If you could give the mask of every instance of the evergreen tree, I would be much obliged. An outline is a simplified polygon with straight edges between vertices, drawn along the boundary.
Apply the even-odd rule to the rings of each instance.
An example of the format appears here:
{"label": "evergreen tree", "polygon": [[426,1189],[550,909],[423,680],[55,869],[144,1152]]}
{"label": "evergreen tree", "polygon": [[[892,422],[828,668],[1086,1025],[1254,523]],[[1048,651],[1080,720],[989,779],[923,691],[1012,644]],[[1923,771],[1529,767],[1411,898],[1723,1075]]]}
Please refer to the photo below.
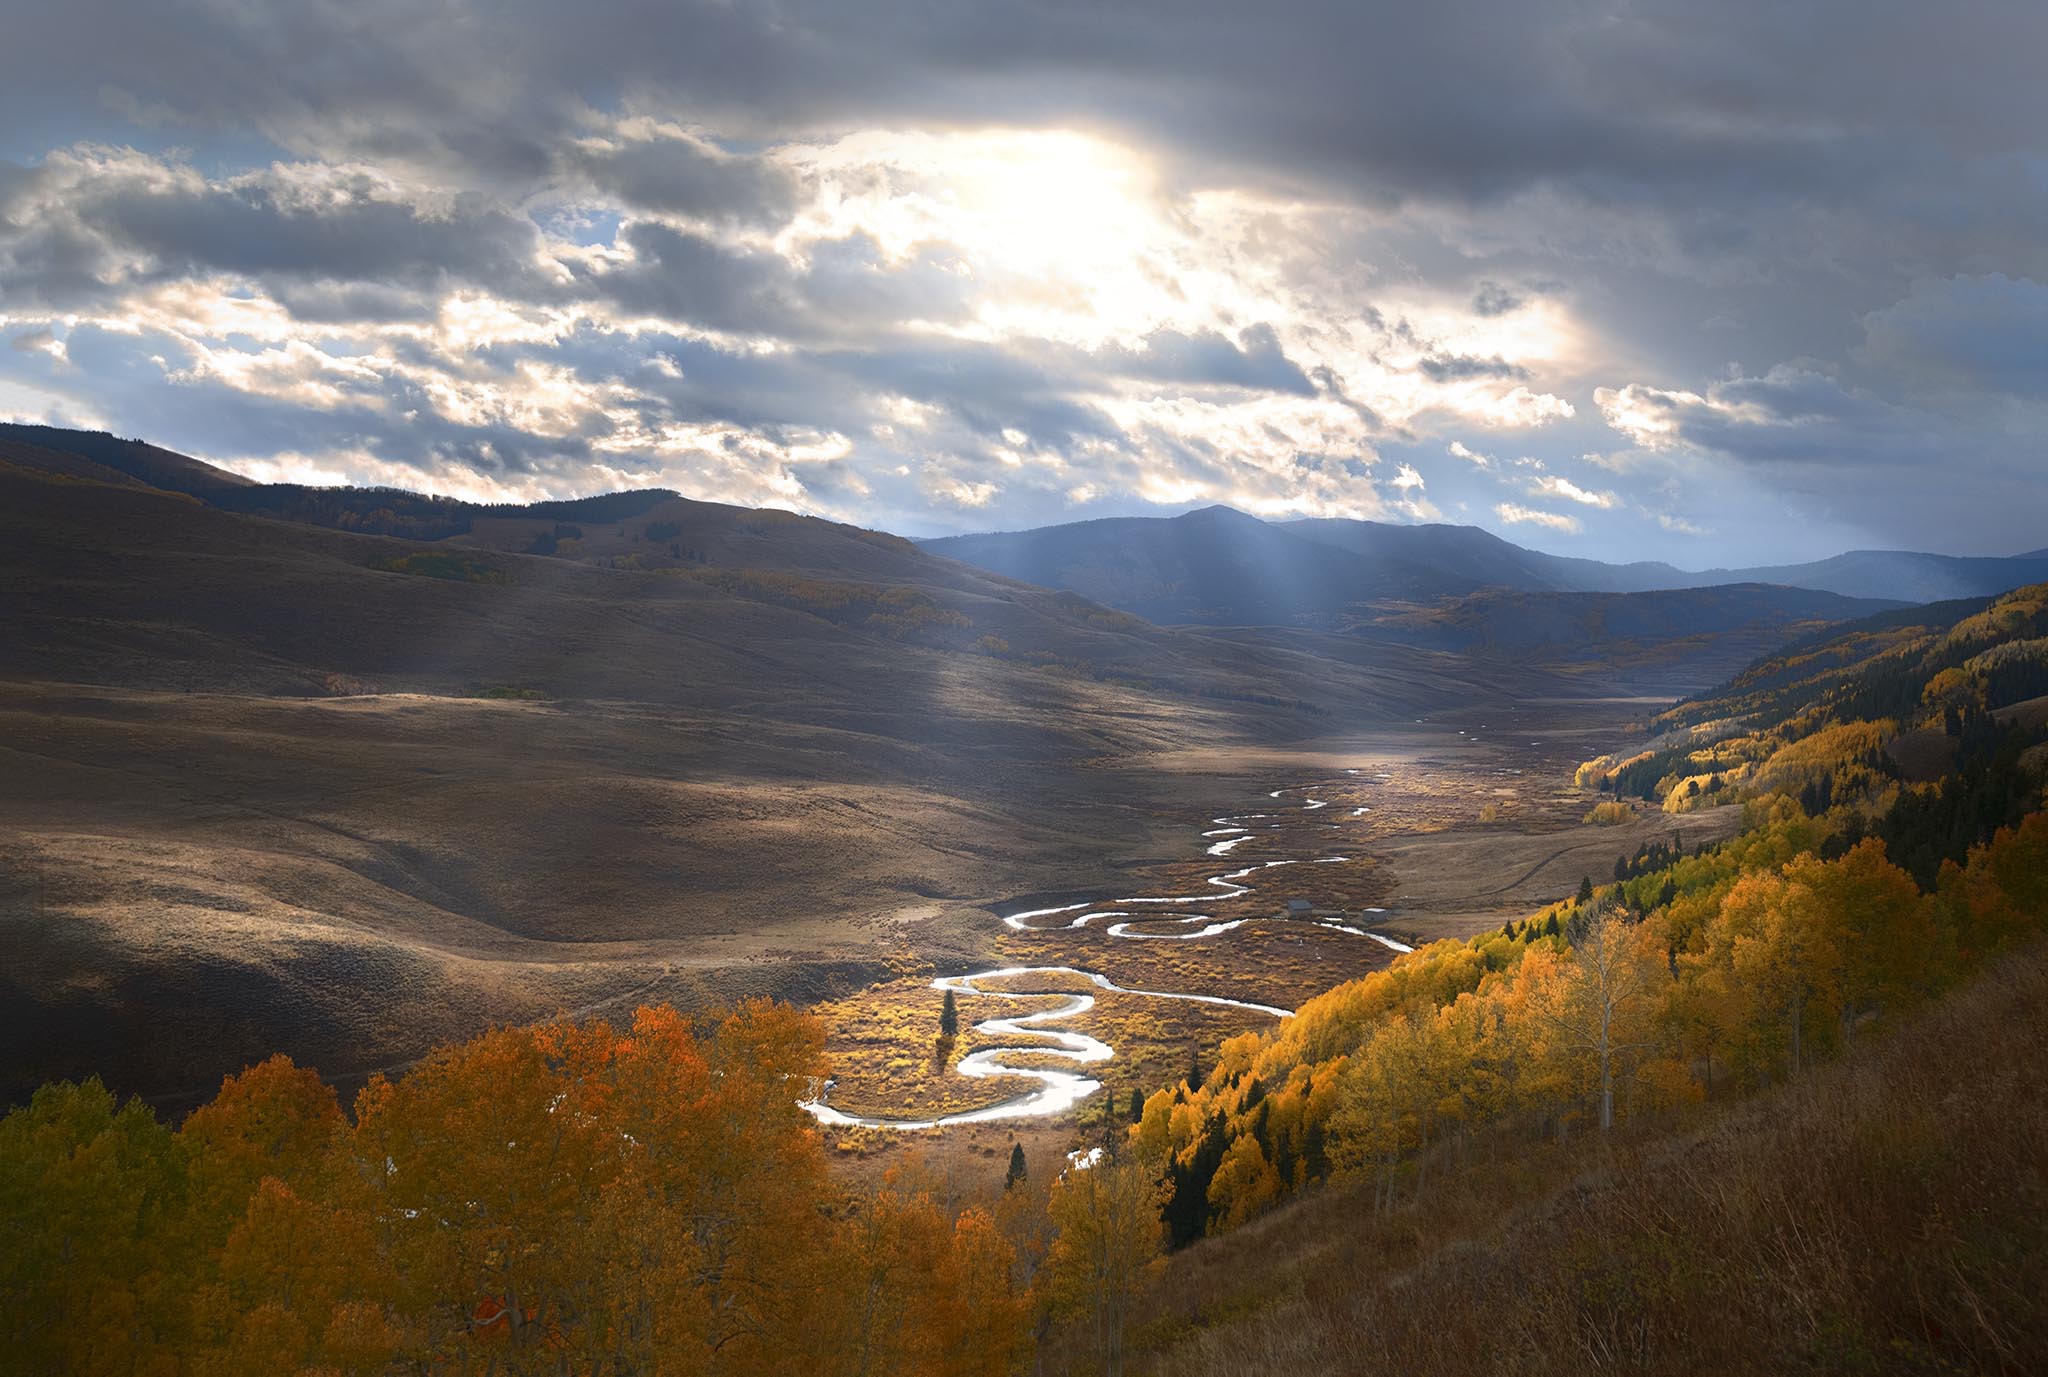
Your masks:
{"label": "evergreen tree", "polygon": [[1004,1187],[1006,1191],[1026,1180],[1027,1166],[1025,1155],[1020,1143],[1014,1143],[1010,1157]]}
{"label": "evergreen tree", "polygon": [[1311,1180],[1320,1179],[1328,1175],[1330,1166],[1326,1150],[1325,1129],[1319,1120],[1310,1124],[1304,1134],[1302,1149],[1302,1158],[1307,1177]]}
{"label": "evergreen tree", "polygon": [[1142,1121],[1145,1101],[1145,1097],[1141,1089],[1133,1088],[1131,1093],[1129,1117],[1132,1123],[1138,1123]]}
{"label": "evergreen tree", "polygon": [[1290,1135],[1284,1129],[1276,1135],[1272,1160],[1276,1172],[1287,1189],[1292,1189],[1295,1184],[1294,1177],[1296,1162],[1296,1156]]}
{"label": "evergreen tree", "polygon": [[940,1032],[942,1037],[951,1039],[957,1035],[959,1026],[955,995],[951,989],[946,991],[940,1018]]}
{"label": "evergreen tree", "polygon": [[1190,1065],[1186,1077],[1186,1086],[1189,1091],[1197,1091],[1201,1089],[1205,1076],[1200,1061],[1198,1048],[1193,1048],[1190,1054]]}
{"label": "evergreen tree", "polygon": [[1204,1237],[1211,1215],[1209,1190],[1229,1144],[1223,1115],[1218,1113],[1210,1117],[1189,1161],[1184,1165],[1176,1160],[1172,1172],[1169,1197],[1163,1213],[1169,1232],[1169,1246],[1178,1248]]}
{"label": "evergreen tree", "polygon": [[1583,876],[1576,897],[1576,903],[1581,906],[1588,904],[1593,896],[1593,888],[1589,876]]}

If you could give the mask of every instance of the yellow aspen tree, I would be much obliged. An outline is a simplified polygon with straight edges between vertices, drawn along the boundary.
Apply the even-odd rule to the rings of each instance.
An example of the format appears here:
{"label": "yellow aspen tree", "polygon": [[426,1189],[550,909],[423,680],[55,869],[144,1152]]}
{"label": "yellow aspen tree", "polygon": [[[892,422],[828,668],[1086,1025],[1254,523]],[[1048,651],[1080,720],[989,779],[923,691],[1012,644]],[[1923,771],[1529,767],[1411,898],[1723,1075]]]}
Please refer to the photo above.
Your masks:
{"label": "yellow aspen tree", "polygon": [[1646,952],[1640,929],[1626,923],[1610,905],[1601,904],[1589,909],[1574,927],[1567,972],[1545,1014],[1564,1036],[1565,1043],[1585,1053],[1592,1065],[1599,1128],[1604,1132],[1613,1128],[1616,1077],[1628,1058],[1650,1046],[1647,1017],[1662,969]]}
{"label": "yellow aspen tree", "polygon": [[1133,1299],[1161,1253],[1161,1188],[1137,1162],[1106,1160],[1088,1169],[1070,1169],[1053,1188],[1049,1207],[1057,1230],[1049,1258],[1050,1294],[1057,1313],[1088,1324],[1107,1377],[1121,1377],[1125,1352],[1125,1327]]}

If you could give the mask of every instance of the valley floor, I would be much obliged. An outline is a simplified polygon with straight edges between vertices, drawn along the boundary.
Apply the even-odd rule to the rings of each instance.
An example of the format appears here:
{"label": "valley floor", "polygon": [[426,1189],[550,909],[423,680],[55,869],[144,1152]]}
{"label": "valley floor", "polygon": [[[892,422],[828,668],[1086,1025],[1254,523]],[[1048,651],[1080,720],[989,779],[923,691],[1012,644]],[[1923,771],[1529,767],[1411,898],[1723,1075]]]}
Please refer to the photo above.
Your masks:
{"label": "valley floor", "polygon": [[[1347,914],[1402,942],[1473,931],[1558,897],[1673,823],[1655,813],[1624,829],[1586,828],[1571,765],[1609,745],[1647,709],[1635,702],[1501,703],[1316,741],[1128,747],[1032,771],[903,759],[907,747],[853,732],[635,705],[383,695],[289,700],[19,683],[0,687],[0,914],[15,958],[5,975],[9,1099],[45,1080],[96,1074],[175,1113],[210,1095],[221,1075],[282,1049],[346,1087],[491,1024],[668,1000],[689,1008],[756,994],[820,1004],[837,1033],[838,1105],[910,1118],[991,1104],[1031,1088],[1012,1079],[965,1081],[951,1069],[980,1045],[971,1025],[989,1014],[968,998],[962,1039],[935,1061],[936,977],[1008,965],[1075,966],[1132,989],[1214,994],[1286,1008],[1392,957],[1384,944],[1271,916],[1290,897]],[[1268,1017],[1237,1008],[1109,995],[1070,1028],[1119,1049],[1102,1078],[1119,1095],[1155,1083],[1194,1051]],[[997,913],[1129,895],[1216,894],[1198,910],[1243,926],[1204,940],[1119,940],[1091,927],[1020,933]],[[1204,886],[1209,877],[1268,862],[1341,855],[1344,863],[1272,868],[1241,896]],[[1265,812],[1220,856],[1213,818]],[[998,1125],[968,1133],[966,1152],[1010,1141]],[[1684,818],[1681,829],[1703,839],[1721,818]]]}

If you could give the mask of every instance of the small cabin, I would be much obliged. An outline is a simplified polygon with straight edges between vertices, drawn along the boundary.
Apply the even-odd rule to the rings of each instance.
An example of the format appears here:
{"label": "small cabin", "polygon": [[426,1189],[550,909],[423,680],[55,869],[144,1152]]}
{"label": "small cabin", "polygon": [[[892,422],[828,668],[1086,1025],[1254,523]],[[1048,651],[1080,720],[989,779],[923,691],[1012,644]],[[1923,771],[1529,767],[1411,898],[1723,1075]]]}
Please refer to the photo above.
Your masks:
{"label": "small cabin", "polygon": [[1296,898],[1287,900],[1282,916],[1295,919],[1307,919],[1313,917],[1314,909],[1310,900]]}

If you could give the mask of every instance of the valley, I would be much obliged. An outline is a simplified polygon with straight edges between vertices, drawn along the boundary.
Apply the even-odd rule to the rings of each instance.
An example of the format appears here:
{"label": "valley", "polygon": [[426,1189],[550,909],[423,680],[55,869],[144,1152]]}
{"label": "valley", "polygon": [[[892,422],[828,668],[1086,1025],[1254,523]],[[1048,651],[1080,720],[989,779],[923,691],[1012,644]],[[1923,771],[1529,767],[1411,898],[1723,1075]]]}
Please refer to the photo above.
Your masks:
{"label": "valley", "polygon": [[[696,1009],[750,996],[890,1004],[902,969],[929,980],[1020,962],[1087,968],[1133,988],[1201,991],[1197,943],[1125,942],[1099,962],[1094,931],[1017,934],[992,916],[1018,894],[1180,894],[1215,872],[1196,826],[1278,786],[1385,769],[1373,795],[1331,808],[1355,862],[1270,871],[1253,897],[1211,906],[1229,922],[1298,895],[1343,907],[1394,906],[1416,934],[1467,924],[1577,883],[1569,864],[1469,906],[1391,900],[1430,867],[1384,868],[1371,848],[1468,824],[1495,841],[1576,821],[1585,802],[1543,792],[1645,711],[1623,677],[1422,646],[1339,646],[1305,631],[1166,627],[922,553],[907,541],[812,520],[648,494],[485,515],[440,500],[242,485],[202,463],[144,445],[19,428],[0,458],[0,574],[25,596],[0,599],[0,916],[16,959],[0,977],[10,1099],[46,1080],[94,1074],[173,1113],[199,1102],[225,1073],[281,1049],[348,1087],[481,1027],[657,999]],[[1278,1007],[1359,969],[1360,952],[1321,941],[1246,970]],[[1156,1037],[1178,1050],[1241,1026],[1213,1011],[1184,1011]],[[1300,837],[1262,836],[1225,859],[1283,859],[1331,834],[1319,820]],[[376,535],[256,511],[410,526],[434,539]],[[524,554],[571,520],[582,535]],[[916,1095],[875,1109],[920,1113]]]}
{"label": "valley", "polygon": [[[748,1340],[770,1372],[812,1338],[807,1314],[863,1315],[879,1295],[931,1313],[889,1343],[960,1331],[1001,1372],[1031,1348],[1064,1366],[1131,1340],[1161,1370],[1236,1370],[1295,1330],[1327,1347],[1343,1312],[1292,1308],[1328,1245],[1274,1240],[1269,1214],[1447,1265],[1400,1230],[1434,1178],[1496,1177],[1437,1225],[1449,1245],[1559,1196],[1544,1170],[1606,1172],[1585,1131],[1668,1134],[1865,1040],[2026,939],[2039,922],[2043,590],[1953,604],[1871,604],[1785,586],[1630,592],[1491,586],[1383,598],[1354,580],[1327,615],[1165,624],[830,522],[643,493],[501,510],[399,494],[228,483],[183,457],[119,441],[84,455],[0,447],[1,577],[0,702],[0,1022],[17,1204],[38,1247],[106,1198],[173,1201],[130,1230],[167,1257],[203,1235],[203,1275],[227,1274],[250,1238],[296,1239],[305,1201],[354,1241],[343,1292],[433,1275],[432,1292],[375,1306],[416,1326],[362,1339],[368,1371],[401,1352],[477,1357],[510,1307],[473,1278],[545,1273],[582,1298],[547,1301],[550,1332],[588,1347],[623,1329],[582,1320],[642,1304],[614,1283],[616,1258],[744,1241],[776,1320]],[[12,1273],[23,1293],[114,1275],[185,1352],[255,1351],[255,1318],[224,1339],[192,1322],[223,1292],[157,1273],[145,1255]],[[1081,1282],[1072,1250],[1118,1210],[1128,1265]],[[287,1342],[346,1354],[355,1300],[310,1300],[331,1327]],[[1626,1042],[1589,1041],[1589,999],[1620,988]],[[717,1272],[656,1283],[652,1305],[691,1303],[722,1285]],[[644,1308],[627,1324],[648,1356],[665,1342]],[[481,1251],[443,1268],[444,1236]]]}
{"label": "valley", "polygon": [[9,7],[0,88],[0,1377],[2018,1377],[2048,1373],[2048,481],[2048,6],[938,4],[68,2]]}

